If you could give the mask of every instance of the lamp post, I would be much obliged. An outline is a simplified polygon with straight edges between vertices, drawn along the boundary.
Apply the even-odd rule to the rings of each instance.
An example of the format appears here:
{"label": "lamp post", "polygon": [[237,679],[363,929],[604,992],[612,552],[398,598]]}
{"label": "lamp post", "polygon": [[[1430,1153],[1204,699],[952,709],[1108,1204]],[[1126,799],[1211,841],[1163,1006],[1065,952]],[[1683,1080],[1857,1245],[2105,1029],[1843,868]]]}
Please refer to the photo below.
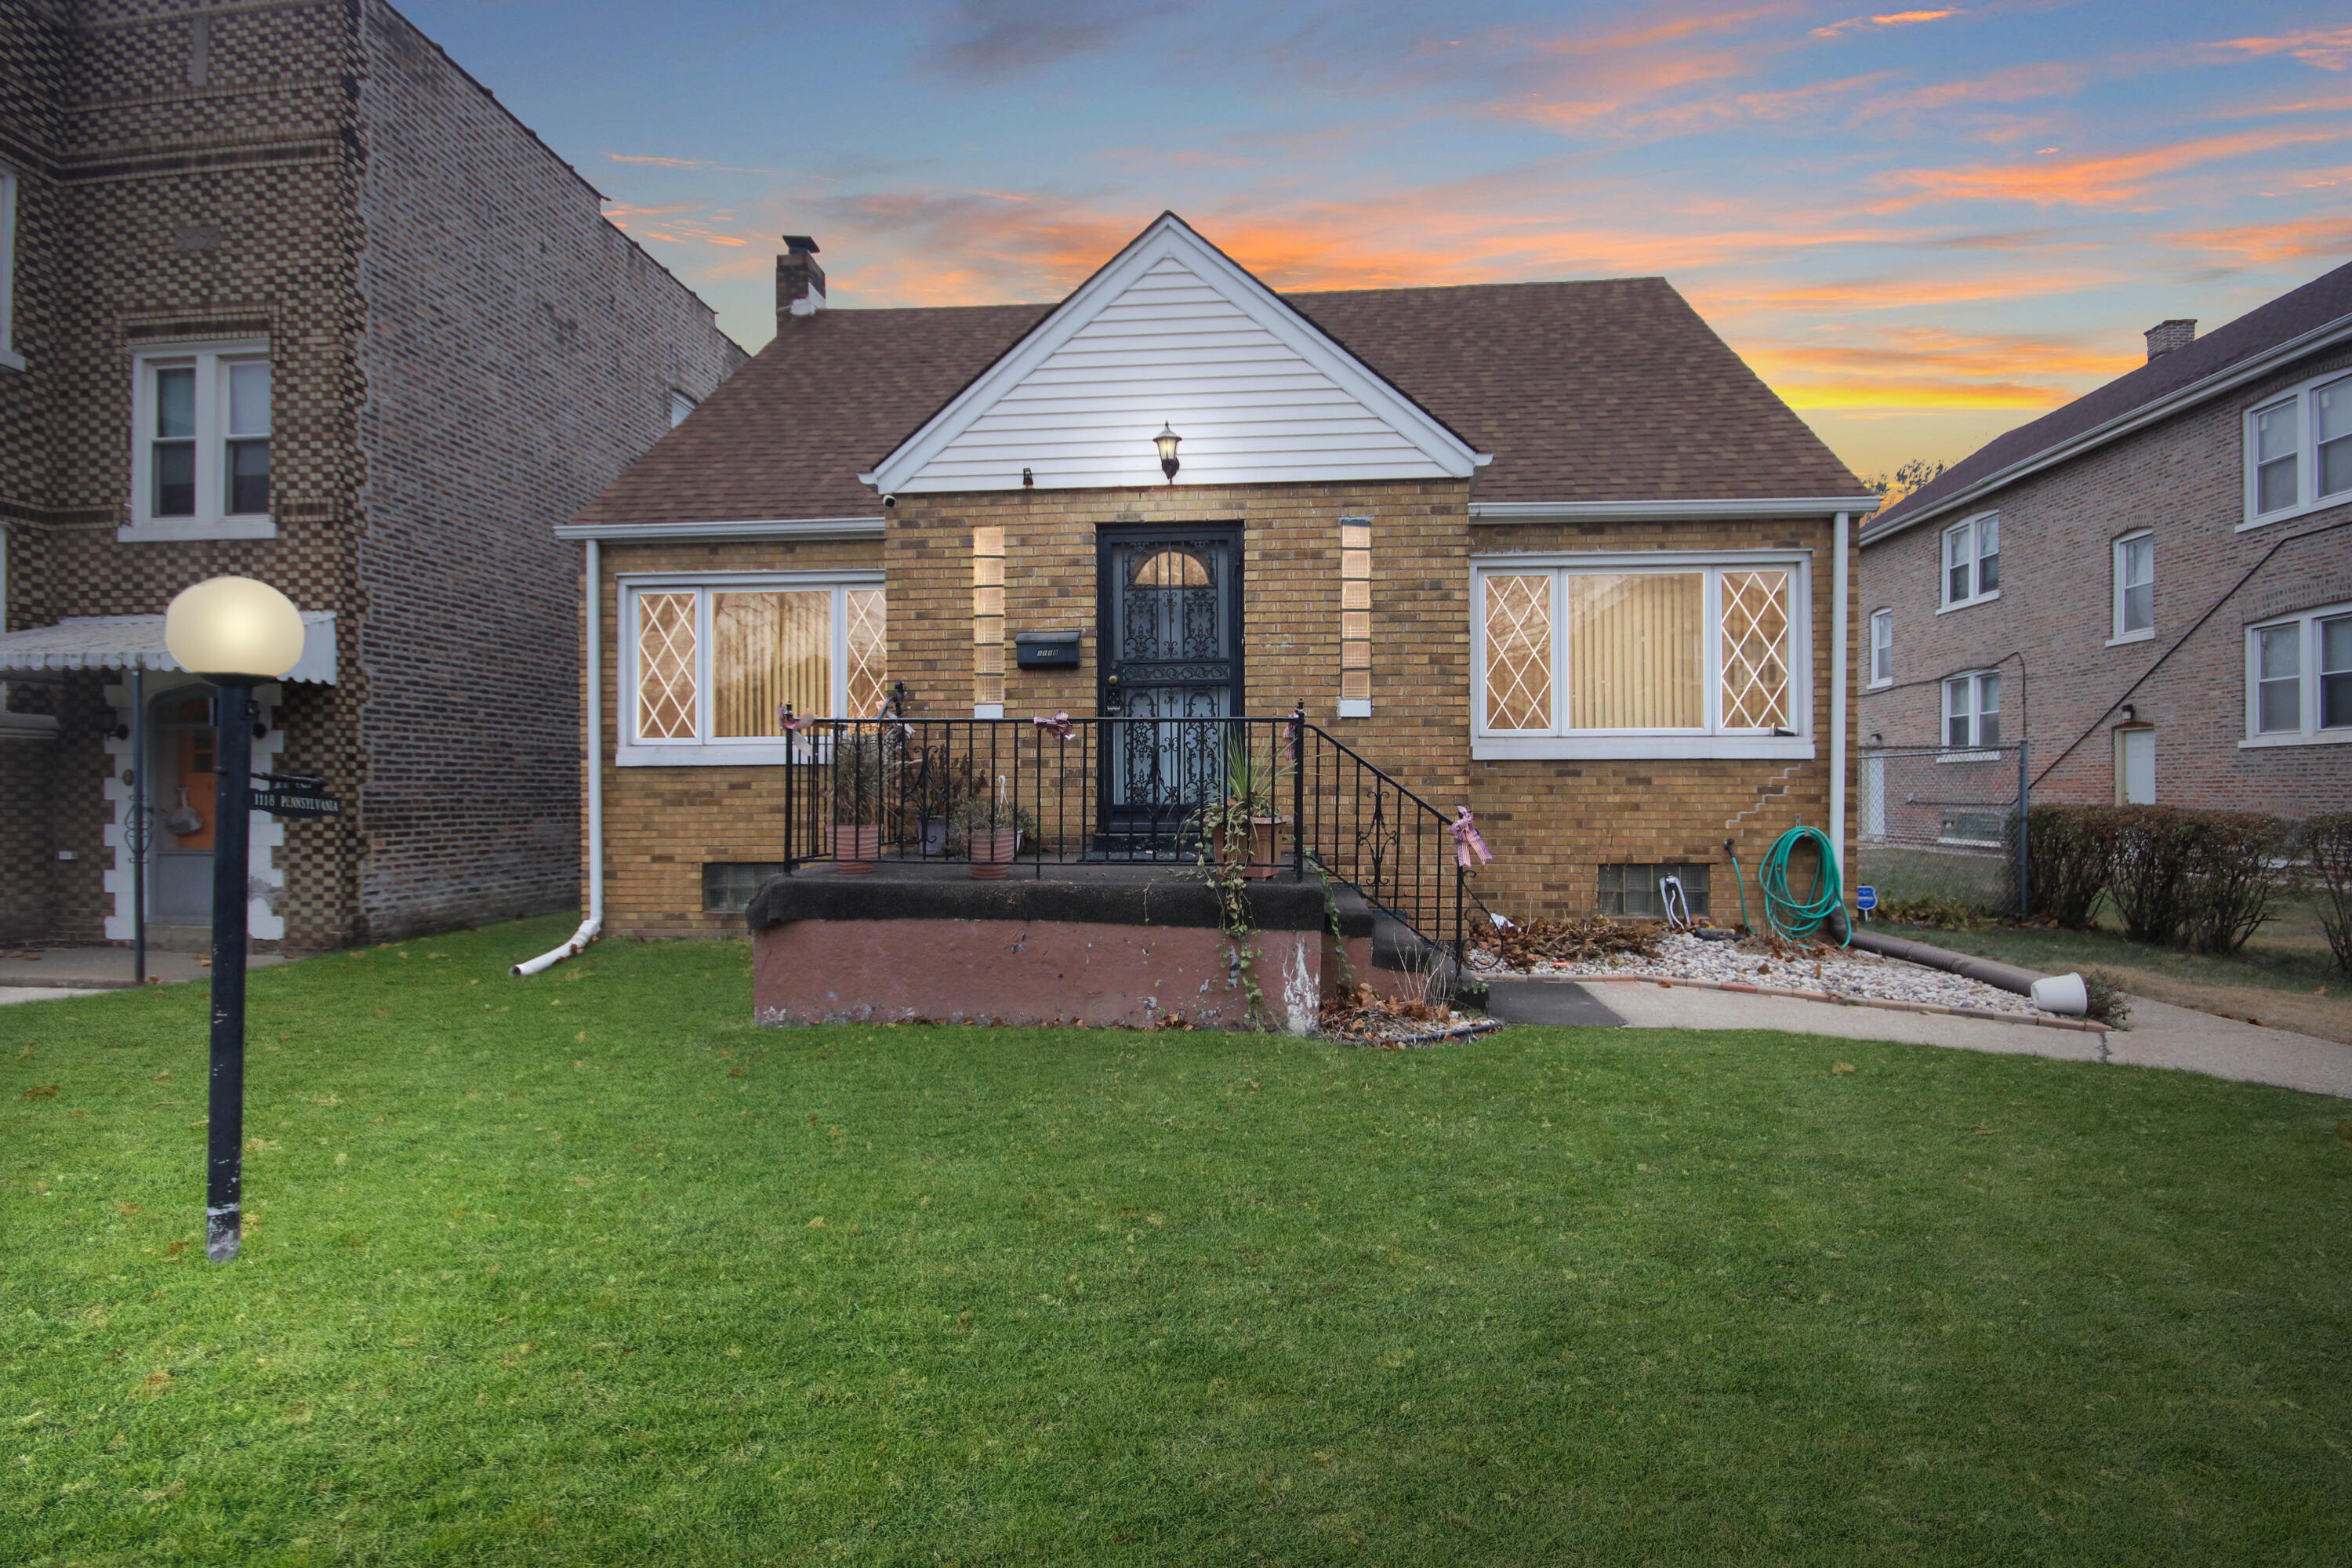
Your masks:
{"label": "lamp post", "polygon": [[1181,466],[1177,454],[1179,445],[1182,437],[1172,430],[1172,426],[1163,422],[1163,430],[1153,438],[1160,455],[1161,468],[1169,484],[1172,486]]}
{"label": "lamp post", "polygon": [[165,645],[177,663],[215,686],[216,775],[213,898],[206,1246],[207,1258],[217,1264],[235,1260],[240,1247],[241,1169],[252,687],[281,677],[299,660],[305,638],[299,612],[279,591],[252,579],[222,576],[187,587],[172,601],[165,616]]}

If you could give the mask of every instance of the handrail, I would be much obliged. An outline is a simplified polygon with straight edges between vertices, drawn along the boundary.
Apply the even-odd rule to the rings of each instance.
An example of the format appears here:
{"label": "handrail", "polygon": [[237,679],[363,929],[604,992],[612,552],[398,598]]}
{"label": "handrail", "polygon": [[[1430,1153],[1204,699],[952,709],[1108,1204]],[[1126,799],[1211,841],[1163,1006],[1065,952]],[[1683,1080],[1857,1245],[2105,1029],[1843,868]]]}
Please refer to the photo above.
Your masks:
{"label": "handrail", "polygon": [[1192,861],[1206,852],[1200,811],[1206,799],[1245,787],[1266,805],[1245,859],[1249,877],[1322,878],[1349,887],[1369,907],[1462,961],[1466,876],[1455,854],[1450,816],[1300,710],[1278,717],[1114,715],[1064,719],[877,719],[798,721],[785,743],[783,862],[788,874],[821,859],[855,871],[883,862],[975,863],[974,875],[1045,874],[1046,865]]}

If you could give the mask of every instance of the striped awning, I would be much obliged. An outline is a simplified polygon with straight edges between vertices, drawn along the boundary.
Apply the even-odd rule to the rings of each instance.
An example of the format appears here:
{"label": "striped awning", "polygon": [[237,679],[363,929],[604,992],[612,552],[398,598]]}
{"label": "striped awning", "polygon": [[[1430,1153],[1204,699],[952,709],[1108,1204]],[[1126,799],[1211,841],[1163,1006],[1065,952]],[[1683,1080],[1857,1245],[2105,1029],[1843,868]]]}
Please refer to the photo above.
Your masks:
{"label": "striped awning", "polygon": [[[66,618],[51,626],[0,634],[0,677],[40,671],[133,668],[177,672],[183,668],[165,647],[163,615]],[[334,613],[326,611],[301,611],[306,642],[300,660],[282,678],[286,681],[335,684],[337,658]]]}

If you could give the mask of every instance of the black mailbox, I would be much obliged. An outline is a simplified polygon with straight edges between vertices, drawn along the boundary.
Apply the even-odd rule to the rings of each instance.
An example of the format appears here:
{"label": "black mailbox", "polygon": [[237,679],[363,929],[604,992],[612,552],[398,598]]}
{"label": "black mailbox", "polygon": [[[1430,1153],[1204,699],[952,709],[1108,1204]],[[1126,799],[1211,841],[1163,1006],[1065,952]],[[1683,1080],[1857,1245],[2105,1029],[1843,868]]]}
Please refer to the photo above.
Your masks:
{"label": "black mailbox", "polygon": [[1016,668],[1024,669],[1045,668],[1076,668],[1080,663],[1080,631],[1024,632],[1016,634]]}

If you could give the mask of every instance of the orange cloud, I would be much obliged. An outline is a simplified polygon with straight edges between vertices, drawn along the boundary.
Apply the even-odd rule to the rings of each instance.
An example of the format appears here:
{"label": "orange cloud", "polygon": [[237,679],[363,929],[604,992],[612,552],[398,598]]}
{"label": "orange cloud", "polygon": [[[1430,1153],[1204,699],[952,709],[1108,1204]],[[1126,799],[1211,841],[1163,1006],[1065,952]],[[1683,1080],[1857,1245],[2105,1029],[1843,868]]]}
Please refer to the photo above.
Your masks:
{"label": "orange cloud", "polygon": [[2352,249],[2352,217],[2338,214],[2318,218],[2241,226],[2224,228],[2178,232],[2165,237],[2173,245],[2242,258],[2254,264],[2270,264],[2307,257],[2336,258]]}
{"label": "orange cloud", "polygon": [[2138,199],[2158,178],[2188,168],[2297,144],[2336,140],[2331,132],[2275,130],[2239,132],[2118,154],[1997,165],[1897,171],[1877,177],[1878,185],[1908,191],[1871,209],[1883,212],[1934,201],[1975,200],[2022,201],[2041,205],[2115,205]]}
{"label": "orange cloud", "polygon": [[2251,37],[2220,41],[2209,47],[2252,58],[2283,53],[2323,69],[2340,71],[2352,68],[2352,26],[2329,30],[2306,30],[2273,37]]}
{"label": "orange cloud", "polygon": [[1882,29],[1937,21],[1963,14],[1956,8],[1929,10],[1914,10],[1871,16],[1858,16],[1811,29],[1811,36],[1825,38],[1837,37],[1847,32],[1869,28]]}

